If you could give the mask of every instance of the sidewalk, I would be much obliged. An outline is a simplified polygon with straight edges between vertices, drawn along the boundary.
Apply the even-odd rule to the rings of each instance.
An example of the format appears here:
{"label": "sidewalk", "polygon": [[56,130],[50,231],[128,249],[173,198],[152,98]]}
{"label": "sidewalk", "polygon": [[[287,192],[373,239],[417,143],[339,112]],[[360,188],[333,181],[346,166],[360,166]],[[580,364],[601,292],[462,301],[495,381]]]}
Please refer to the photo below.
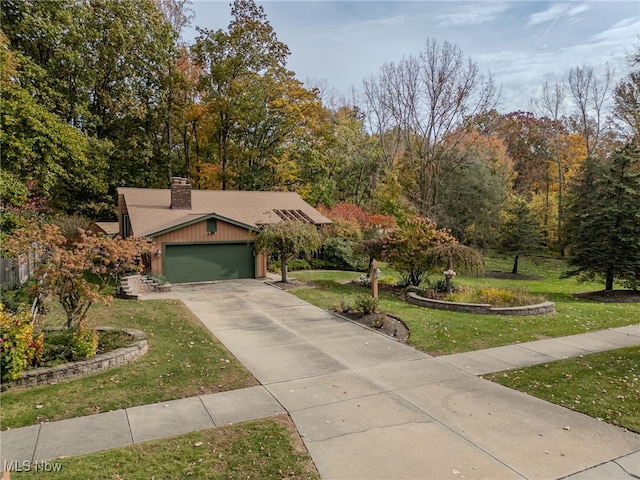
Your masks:
{"label": "sidewalk", "polygon": [[366,479],[514,478],[631,479],[640,477],[640,436],[594,419],[478,378],[481,374],[640,344],[640,325],[434,358],[310,305],[285,292],[259,282],[228,282],[173,292],[172,297],[181,299],[252,373],[262,386],[121,410],[1,432],[1,461],[47,460],[123,446],[207,428],[289,412],[323,478]]}

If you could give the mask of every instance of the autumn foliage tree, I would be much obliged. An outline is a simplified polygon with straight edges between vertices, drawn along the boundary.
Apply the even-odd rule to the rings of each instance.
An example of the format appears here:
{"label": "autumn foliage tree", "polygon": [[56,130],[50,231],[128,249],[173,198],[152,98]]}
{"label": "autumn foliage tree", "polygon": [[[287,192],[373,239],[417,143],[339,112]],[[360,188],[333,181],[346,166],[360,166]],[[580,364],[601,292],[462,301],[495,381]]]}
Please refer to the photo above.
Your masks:
{"label": "autumn foliage tree", "polygon": [[396,64],[385,63],[379,73],[364,82],[364,92],[369,111],[376,111],[374,128],[382,135],[382,129],[396,134],[403,149],[402,162],[406,171],[411,172],[405,189],[421,216],[431,214],[437,203],[440,185],[439,178],[440,171],[449,167],[449,153],[464,135],[464,129],[459,128],[469,117],[492,109],[497,99],[497,92],[491,76],[483,77],[477,65],[464,57],[459,47],[446,41],[440,44],[435,39],[428,39],[424,48],[419,55],[406,57]]}
{"label": "autumn foliage tree", "polygon": [[392,216],[370,213],[355,204],[347,203],[341,203],[329,208],[319,207],[320,211],[326,216],[331,219],[333,223],[323,228],[325,238],[338,239],[343,242],[351,242],[350,248],[357,255],[365,255],[368,260],[368,269],[370,273],[372,263],[375,258],[380,258],[382,253],[382,241],[387,232],[396,227],[396,221]]}
{"label": "autumn foliage tree", "polygon": [[6,252],[14,257],[32,250],[40,262],[35,272],[38,281],[36,285],[37,293],[57,298],[66,313],[66,327],[78,330],[84,329],[88,310],[94,303],[101,302],[108,304],[112,298],[104,291],[110,281],[129,271],[142,271],[142,255],[150,250],[147,240],[131,237],[126,239],[102,237],[87,231],[80,231],[80,240],[70,243],[56,225],[32,225],[17,231],[5,240],[3,247]]}
{"label": "autumn foliage tree", "polygon": [[390,265],[402,274],[404,284],[418,286],[430,271],[438,266],[438,258],[434,256],[434,248],[446,245],[452,245],[457,243],[454,237],[445,229],[438,229],[434,222],[426,218],[417,217],[406,222],[403,226],[392,231],[383,241],[383,255]]}

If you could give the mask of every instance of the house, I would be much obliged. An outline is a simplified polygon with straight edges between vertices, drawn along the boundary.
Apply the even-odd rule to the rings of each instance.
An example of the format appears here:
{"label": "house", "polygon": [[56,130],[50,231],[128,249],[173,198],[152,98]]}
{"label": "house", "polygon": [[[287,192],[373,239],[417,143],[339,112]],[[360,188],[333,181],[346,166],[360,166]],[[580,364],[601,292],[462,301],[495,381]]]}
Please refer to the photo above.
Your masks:
{"label": "house", "polygon": [[112,238],[119,234],[119,222],[95,222],[92,229],[93,232],[99,235],[104,235],[108,236]]}
{"label": "house", "polygon": [[119,234],[124,238],[131,236],[150,238],[153,243],[153,252],[148,262],[152,274],[164,276],[170,283],[181,283],[243,278],[258,278],[266,276],[267,270],[265,253],[254,251],[255,236],[264,225],[290,220],[298,220],[317,225],[332,223],[294,192],[231,191],[193,190],[186,179],[175,178],[169,189],[118,188],[118,202]]}

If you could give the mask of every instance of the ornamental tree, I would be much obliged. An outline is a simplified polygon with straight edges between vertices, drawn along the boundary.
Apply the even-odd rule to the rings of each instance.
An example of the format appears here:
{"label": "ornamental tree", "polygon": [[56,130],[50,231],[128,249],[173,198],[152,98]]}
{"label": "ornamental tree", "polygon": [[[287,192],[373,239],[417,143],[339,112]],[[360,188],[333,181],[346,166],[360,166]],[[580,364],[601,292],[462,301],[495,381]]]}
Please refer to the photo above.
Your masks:
{"label": "ornamental tree", "polygon": [[369,213],[356,205],[348,203],[340,203],[329,209],[320,207],[320,211],[334,222],[324,228],[325,236],[329,238],[335,237],[352,241],[354,251],[359,254],[366,255],[368,259],[368,272],[371,273],[372,262],[376,258],[381,258],[382,250],[382,240],[386,233],[397,226],[394,218],[387,215]]}
{"label": "ornamental tree", "polygon": [[371,231],[385,231],[397,226],[394,218],[388,215],[374,214],[367,212],[357,205],[349,203],[341,203],[329,208],[320,206],[319,211],[324,215],[331,219],[333,223],[324,228],[327,237],[334,237],[349,238],[357,241],[370,236]]}
{"label": "ornamental tree", "polygon": [[298,221],[285,221],[279,223],[267,225],[258,235],[256,239],[256,247],[258,250],[267,251],[277,255],[281,262],[282,282],[287,283],[287,261],[303,254],[309,254],[319,249],[322,244],[322,240],[316,226],[306,223]]}
{"label": "ornamental tree", "polygon": [[453,236],[445,229],[438,229],[434,222],[426,218],[417,217],[408,221],[401,227],[389,233],[383,242],[383,256],[393,268],[401,272],[404,284],[418,286],[428,273],[439,266],[438,256],[434,256],[434,248],[457,243]]}
{"label": "ornamental tree", "polygon": [[3,247],[7,254],[16,256],[32,251],[39,260],[39,264],[35,271],[38,281],[35,287],[38,294],[57,298],[65,311],[67,319],[66,326],[77,330],[83,329],[88,310],[94,303],[102,302],[108,305],[112,297],[104,292],[110,281],[129,271],[138,272],[143,270],[142,255],[149,252],[149,244],[147,240],[131,237],[126,239],[101,237],[87,231],[80,230],[80,239],[70,244],[56,225],[32,225],[18,230],[6,240]]}

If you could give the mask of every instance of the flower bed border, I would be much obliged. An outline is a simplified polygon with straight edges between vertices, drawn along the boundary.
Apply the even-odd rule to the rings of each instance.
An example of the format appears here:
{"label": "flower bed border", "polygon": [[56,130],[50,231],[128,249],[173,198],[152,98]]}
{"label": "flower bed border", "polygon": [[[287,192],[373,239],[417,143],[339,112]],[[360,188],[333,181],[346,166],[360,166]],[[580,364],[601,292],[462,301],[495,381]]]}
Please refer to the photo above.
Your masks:
{"label": "flower bed border", "polygon": [[133,340],[131,345],[98,355],[83,361],[72,362],[50,367],[41,367],[23,372],[16,381],[2,383],[2,391],[12,388],[51,384],[93,374],[124,364],[129,363],[143,356],[148,350],[147,336],[144,332],[134,329],[124,329],[112,327],[98,327],[97,331],[121,331],[131,336]]}
{"label": "flower bed border", "polygon": [[493,307],[488,304],[460,303],[426,298],[418,295],[414,292],[407,292],[406,299],[408,303],[428,308],[457,312],[482,314],[491,315],[516,315],[520,316],[533,315],[548,315],[556,313],[554,302],[547,301],[539,304],[513,307]]}

